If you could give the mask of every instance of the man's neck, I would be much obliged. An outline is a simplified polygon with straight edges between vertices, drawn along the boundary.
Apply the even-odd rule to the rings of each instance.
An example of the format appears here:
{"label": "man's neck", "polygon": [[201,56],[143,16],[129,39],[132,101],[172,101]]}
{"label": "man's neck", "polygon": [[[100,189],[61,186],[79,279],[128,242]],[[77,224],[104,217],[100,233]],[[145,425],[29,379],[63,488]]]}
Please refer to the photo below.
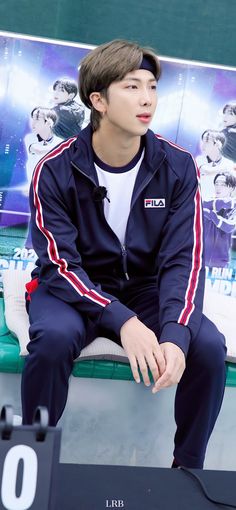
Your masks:
{"label": "man's neck", "polygon": [[40,136],[42,140],[46,141],[50,140],[53,136],[52,130],[50,129],[46,129],[42,131],[39,135]]}
{"label": "man's neck", "polygon": [[119,167],[124,166],[132,160],[139,150],[141,141],[141,136],[136,136],[130,137],[125,133],[113,132],[112,136],[105,127],[99,129],[93,133],[92,142],[93,149],[100,160],[109,165],[115,167]]}
{"label": "man's neck", "polygon": [[220,151],[217,149],[218,150],[213,150],[208,152],[207,155],[210,160],[215,163],[220,161],[222,159],[222,155]]}

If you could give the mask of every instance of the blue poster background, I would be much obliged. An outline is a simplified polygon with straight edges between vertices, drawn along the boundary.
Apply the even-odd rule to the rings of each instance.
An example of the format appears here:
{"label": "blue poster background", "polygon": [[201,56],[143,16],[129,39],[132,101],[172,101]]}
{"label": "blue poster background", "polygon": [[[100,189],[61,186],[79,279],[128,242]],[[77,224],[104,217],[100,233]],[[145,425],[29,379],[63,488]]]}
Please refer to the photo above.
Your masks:
{"label": "blue poster background", "polygon": [[[31,113],[34,108],[53,108],[53,83],[64,76],[77,82],[80,60],[91,50],[92,46],[40,39],[12,34],[0,33],[0,106],[1,110],[0,125],[0,272],[9,266],[22,267],[34,263],[36,255],[29,242],[28,232],[29,214],[28,195],[26,139],[33,135],[30,120]],[[207,130],[222,132],[224,128],[223,109],[227,103],[236,101],[236,69],[198,63],[161,57],[162,74],[158,87],[158,105],[151,127],[157,133],[188,150],[197,158],[205,157],[201,140],[202,133]],[[232,204],[230,215],[219,220],[216,209],[217,200],[211,204],[209,200],[205,206],[209,218],[215,214],[214,226],[219,229],[215,222],[222,223],[229,230],[227,239],[230,240],[228,263],[209,266],[206,273],[211,286],[219,293],[235,296],[236,234],[232,226],[236,221],[234,214],[235,190],[230,197]],[[223,170],[236,175],[236,162],[231,159],[226,162]],[[85,108],[84,128],[89,119],[88,112]],[[216,245],[209,249],[219,251],[222,247]],[[218,171],[217,167],[211,178],[213,187],[213,179]],[[77,95],[76,102],[81,102]],[[219,214],[223,215],[222,206]]]}

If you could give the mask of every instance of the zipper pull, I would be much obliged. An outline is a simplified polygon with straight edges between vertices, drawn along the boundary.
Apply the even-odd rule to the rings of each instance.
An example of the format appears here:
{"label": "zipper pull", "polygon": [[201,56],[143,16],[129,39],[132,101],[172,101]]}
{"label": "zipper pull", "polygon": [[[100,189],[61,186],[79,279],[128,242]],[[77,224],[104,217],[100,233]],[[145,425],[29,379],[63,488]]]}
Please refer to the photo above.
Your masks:
{"label": "zipper pull", "polygon": [[127,280],[129,280],[129,276],[127,270],[127,253],[125,245],[121,245],[122,251],[122,256],[123,268],[126,279]]}

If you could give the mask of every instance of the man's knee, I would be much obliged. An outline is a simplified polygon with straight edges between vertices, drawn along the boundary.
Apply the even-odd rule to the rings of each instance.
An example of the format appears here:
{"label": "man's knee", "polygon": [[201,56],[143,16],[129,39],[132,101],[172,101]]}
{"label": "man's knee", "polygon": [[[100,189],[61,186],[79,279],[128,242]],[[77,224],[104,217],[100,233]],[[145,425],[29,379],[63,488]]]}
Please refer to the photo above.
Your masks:
{"label": "man's knee", "polygon": [[219,332],[217,328],[207,317],[203,316],[201,325],[198,333],[196,337],[190,345],[190,350],[189,355],[193,354],[195,358],[201,365],[203,368],[204,366],[209,370],[220,369],[220,367],[224,367],[226,352],[225,339],[222,333]]}
{"label": "man's knee", "polygon": [[37,356],[38,361],[41,361],[46,364],[56,363],[75,359],[79,354],[83,346],[84,338],[84,331],[74,330],[71,327],[67,328],[57,324],[55,319],[55,322],[45,327],[40,328],[36,326],[30,326],[30,334],[31,340],[28,346],[29,353]]}

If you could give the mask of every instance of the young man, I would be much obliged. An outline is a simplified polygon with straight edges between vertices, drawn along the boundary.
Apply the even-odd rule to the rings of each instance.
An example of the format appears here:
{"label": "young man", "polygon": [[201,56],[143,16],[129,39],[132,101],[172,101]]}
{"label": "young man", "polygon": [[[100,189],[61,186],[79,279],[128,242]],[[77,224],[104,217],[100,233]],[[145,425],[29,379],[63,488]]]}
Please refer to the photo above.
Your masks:
{"label": "young man", "polygon": [[73,136],[77,136],[81,130],[84,120],[85,114],[83,106],[77,102],[74,99],[78,92],[78,88],[75,82],[71,80],[64,78],[66,79],[59,79],[53,84],[54,98],[54,109],[58,116],[58,121],[54,128],[54,133],[62,138],[67,138]]}
{"label": "young man", "polygon": [[236,102],[229,102],[224,106],[223,111],[223,121],[224,127],[222,131],[226,138],[226,142],[223,148],[223,155],[236,163]]}
{"label": "young man", "polygon": [[177,427],[175,439],[174,465],[182,464],[191,467],[202,468],[208,440],[221,406],[225,382],[225,352],[224,339],[213,324],[202,315],[204,279],[202,216],[198,177],[191,155],[148,130],[157,104],[156,84],[160,75],[160,64],[154,53],[133,43],[117,40],[98,47],[85,57],[80,67],[80,96],[85,105],[91,109],[91,123],[79,135],[64,142],[36,166],[32,183],[31,196],[33,245],[38,255],[38,266],[28,287],[28,298],[31,341],[28,346],[29,354],[24,370],[22,384],[23,414],[24,423],[30,423],[36,406],[40,404],[48,406],[51,425],[55,425],[62,414],[67,399],[68,383],[74,360],[86,344],[100,334],[111,338],[122,345],[127,353],[135,381],[140,382],[139,369],[146,385],[150,386],[149,369],[154,380],[153,393],[178,382],[175,412]]}
{"label": "young man", "polygon": [[201,138],[201,145],[202,155],[197,156],[196,161],[200,172],[201,180],[201,184],[202,198],[206,200],[209,196],[211,199],[214,195],[215,190],[214,187],[214,178],[219,171],[227,169],[228,171],[233,170],[235,165],[232,160],[225,158],[222,154],[223,148],[226,142],[225,136],[222,132],[215,130],[208,129],[203,132]]}
{"label": "young man", "polygon": [[28,158],[26,164],[27,181],[30,184],[32,176],[36,163],[52,149],[62,141],[62,138],[60,138],[54,134],[53,129],[57,121],[57,116],[54,110],[42,107],[36,107],[31,111],[30,118],[30,122],[32,133],[27,134],[24,139],[26,149]]}
{"label": "young man", "polygon": [[214,179],[215,192],[214,197],[203,202],[203,206],[205,229],[205,243],[206,247],[205,252],[205,262],[208,267],[227,267],[230,261],[230,252],[232,239],[232,235],[236,227],[236,200],[233,194],[236,188],[236,178],[230,173],[226,171],[217,174]]}

